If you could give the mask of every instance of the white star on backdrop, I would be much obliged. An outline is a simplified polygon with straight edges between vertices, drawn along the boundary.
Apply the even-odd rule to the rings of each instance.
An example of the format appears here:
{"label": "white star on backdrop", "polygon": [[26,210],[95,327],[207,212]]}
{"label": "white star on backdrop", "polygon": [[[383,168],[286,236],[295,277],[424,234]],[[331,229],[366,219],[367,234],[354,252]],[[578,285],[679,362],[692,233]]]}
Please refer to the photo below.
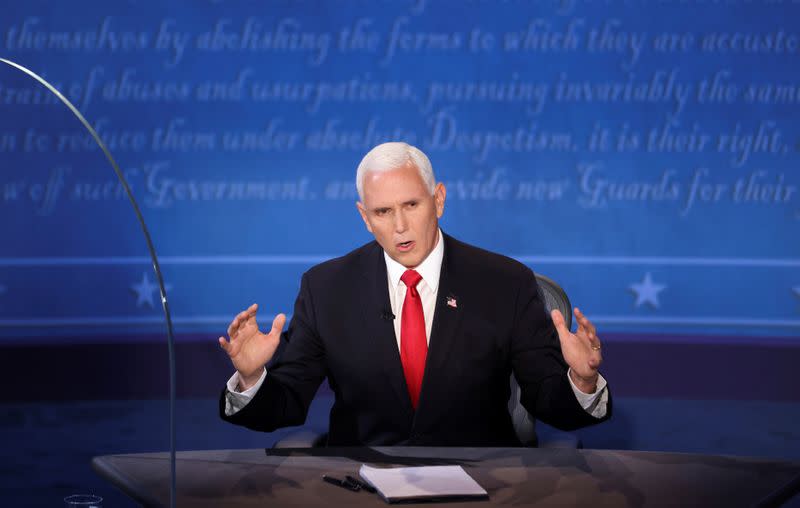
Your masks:
{"label": "white star on backdrop", "polygon": [[635,306],[639,308],[642,304],[646,303],[653,308],[659,308],[660,304],[658,298],[658,294],[668,286],[661,284],[655,284],[652,279],[650,272],[647,272],[642,282],[631,284],[629,288],[636,296]]}
{"label": "white star on backdrop", "polygon": [[[137,298],[136,306],[139,307],[145,305],[151,308],[155,308],[154,299],[154,294],[159,294],[159,288],[157,284],[150,281],[147,272],[143,272],[142,281],[136,284],[130,286],[131,291],[135,293]],[[171,290],[171,285],[165,283],[165,288],[167,291]]]}

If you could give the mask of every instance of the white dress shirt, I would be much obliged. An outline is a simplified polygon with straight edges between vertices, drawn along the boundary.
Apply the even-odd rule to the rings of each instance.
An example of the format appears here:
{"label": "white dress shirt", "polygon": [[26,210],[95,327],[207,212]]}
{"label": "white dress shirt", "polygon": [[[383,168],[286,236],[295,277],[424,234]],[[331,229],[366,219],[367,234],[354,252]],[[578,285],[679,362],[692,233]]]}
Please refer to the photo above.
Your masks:
{"label": "white dress shirt", "polygon": [[[439,235],[434,248],[421,264],[414,269],[422,278],[418,283],[416,287],[421,299],[425,323],[426,340],[429,345],[435,307],[437,299],[439,281],[444,252],[444,248],[442,235],[440,230]],[[400,280],[407,268],[393,259],[384,250],[384,257],[387,269],[388,285],[391,309],[395,317],[394,322],[394,327],[398,350],[400,350],[401,340],[401,327],[402,309],[408,287]]]}
{"label": "white dress shirt", "polygon": [[[424,314],[427,342],[430,343],[431,330],[438,291],[438,286],[444,253],[444,243],[441,231],[439,230],[436,245],[431,252],[415,270],[423,277],[417,285],[417,290],[420,296]],[[407,289],[405,284],[400,280],[407,268],[390,257],[384,251],[391,308],[394,315],[394,327],[398,348],[400,350],[402,307]],[[569,381],[577,399],[581,406],[594,417],[601,418],[606,415],[608,397],[606,380],[600,375],[598,379],[596,391],[590,395],[579,390],[568,375]],[[238,392],[239,378],[238,373],[234,373],[227,383],[225,414],[229,416],[236,413],[249,403],[262,384],[266,376],[266,368],[254,386],[242,392]]]}

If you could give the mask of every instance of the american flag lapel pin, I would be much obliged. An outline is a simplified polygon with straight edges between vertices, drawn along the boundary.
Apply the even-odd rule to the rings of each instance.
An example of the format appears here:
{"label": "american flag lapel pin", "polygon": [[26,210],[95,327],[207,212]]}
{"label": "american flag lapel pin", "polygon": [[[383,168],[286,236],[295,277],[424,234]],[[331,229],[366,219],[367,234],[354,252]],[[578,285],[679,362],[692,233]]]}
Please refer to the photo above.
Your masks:
{"label": "american flag lapel pin", "polygon": [[449,307],[453,308],[457,308],[457,302],[455,297],[451,295],[446,298],[446,303]]}

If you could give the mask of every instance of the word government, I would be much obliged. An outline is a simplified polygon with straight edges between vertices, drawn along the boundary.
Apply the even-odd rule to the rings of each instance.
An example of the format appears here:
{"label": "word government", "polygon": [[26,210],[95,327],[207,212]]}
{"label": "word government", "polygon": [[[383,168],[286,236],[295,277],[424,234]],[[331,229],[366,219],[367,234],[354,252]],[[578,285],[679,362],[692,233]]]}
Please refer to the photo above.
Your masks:
{"label": "word government", "polygon": [[160,162],[149,166],[145,187],[146,191],[145,202],[155,208],[167,208],[178,202],[207,201],[254,201],[303,200],[314,199],[310,189],[310,178],[302,177],[292,180],[236,180],[186,179],[171,177],[165,174],[169,167],[169,162]]}

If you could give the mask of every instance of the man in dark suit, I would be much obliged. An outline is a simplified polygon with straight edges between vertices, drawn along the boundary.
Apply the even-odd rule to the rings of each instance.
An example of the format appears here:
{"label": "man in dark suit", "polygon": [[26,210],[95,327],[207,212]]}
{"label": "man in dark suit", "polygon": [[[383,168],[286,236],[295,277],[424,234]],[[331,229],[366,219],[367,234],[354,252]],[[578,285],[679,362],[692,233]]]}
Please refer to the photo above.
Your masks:
{"label": "man in dark suit", "polygon": [[421,151],[404,143],[387,143],[374,148],[363,159],[357,171],[358,211],[376,240],[344,256],[313,267],[303,275],[284,352],[269,369],[265,369],[278,347],[286,316],[278,314],[268,335],[258,331],[255,304],[235,317],[228,330],[229,340],[218,338],[237,370],[220,399],[220,413],[225,420],[264,432],[304,423],[311,400],[326,376],[336,397],[330,416],[328,445],[399,445],[519,446],[507,408],[511,370],[520,384],[522,403],[534,417],[566,430],[596,423],[611,416],[607,385],[597,370],[602,360],[599,341],[592,323],[576,308],[577,332],[571,334],[558,310],[548,316],[539,297],[533,271],[514,260],[460,242],[439,231],[438,220],[443,215],[446,192],[444,185],[435,181],[430,163]]}

